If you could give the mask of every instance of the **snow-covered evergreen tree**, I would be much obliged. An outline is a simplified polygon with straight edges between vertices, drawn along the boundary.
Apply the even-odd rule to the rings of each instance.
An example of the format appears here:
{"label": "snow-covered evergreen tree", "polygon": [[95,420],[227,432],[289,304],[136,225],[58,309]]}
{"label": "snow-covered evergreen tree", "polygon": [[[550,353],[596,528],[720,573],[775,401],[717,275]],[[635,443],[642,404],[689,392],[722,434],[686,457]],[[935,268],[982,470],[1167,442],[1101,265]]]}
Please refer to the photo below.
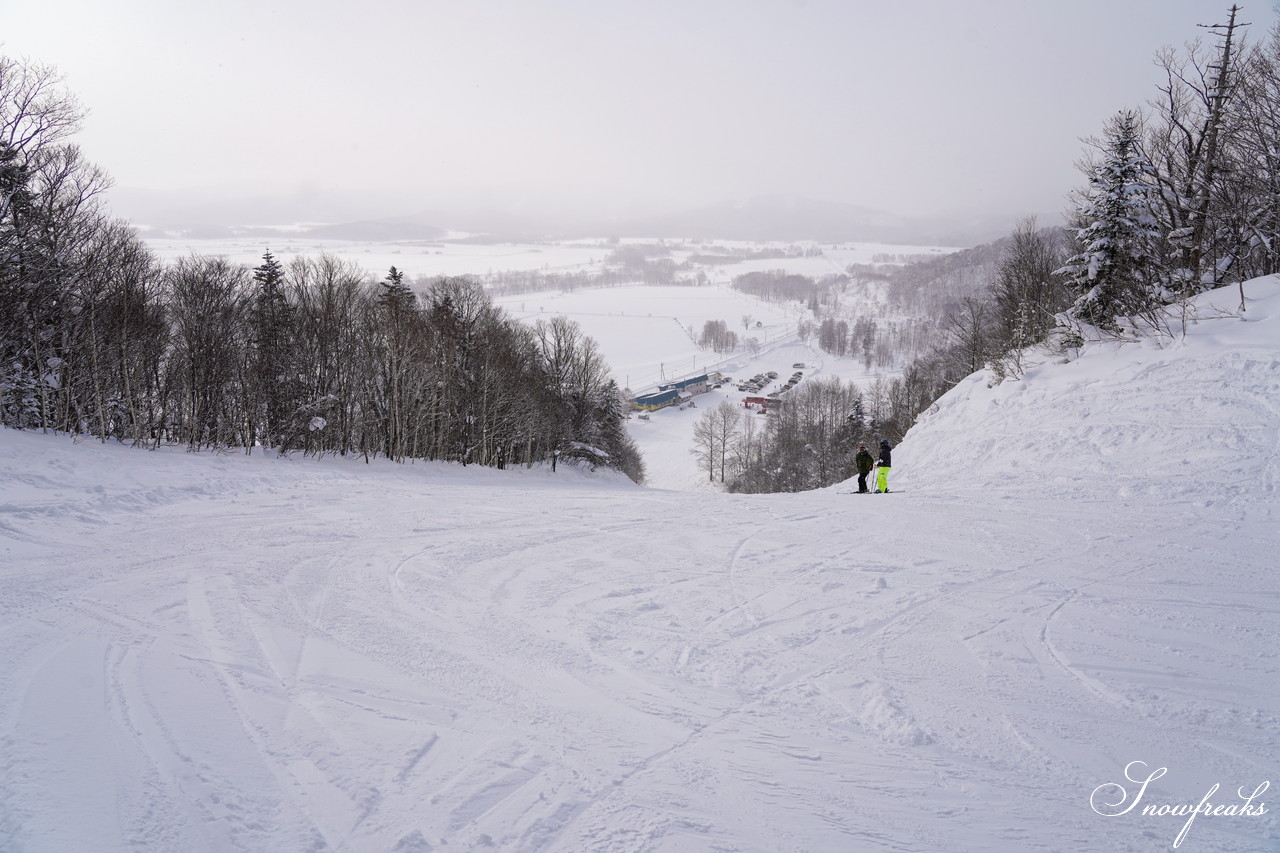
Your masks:
{"label": "snow-covered evergreen tree", "polygon": [[416,303],[416,296],[408,285],[404,283],[404,272],[392,265],[380,285],[382,289],[378,299],[391,310],[408,310],[414,307]]}
{"label": "snow-covered evergreen tree", "polygon": [[415,364],[412,349],[417,330],[416,296],[404,281],[404,273],[392,265],[380,285],[378,301],[382,309],[378,318],[381,368],[381,383],[384,410],[382,414],[385,425],[384,451],[389,458],[400,460],[410,453],[412,438],[409,401]]}
{"label": "snow-covered evergreen tree", "polygon": [[1157,303],[1163,292],[1157,283],[1151,257],[1151,242],[1156,236],[1156,222],[1151,213],[1150,202],[1152,167],[1139,150],[1140,121],[1137,112],[1123,110],[1112,119],[1106,130],[1102,161],[1089,167],[1089,187],[1081,194],[1076,216],[1076,235],[1082,249],[1059,270],[1079,297],[1070,311],[1074,318],[1101,327],[1113,327],[1117,317],[1144,313]]}
{"label": "snow-covered evergreen tree", "polygon": [[607,453],[609,466],[623,473],[635,482],[643,483],[645,479],[645,468],[642,455],[626,428],[626,415],[628,404],[615,380],[609,379],[595,391],[594,419],[603,448]]}
{"label": "snow-covered evergreen tree", "polygon": [[[259,408],[250,422],[257,439],[270,446],[281,446],[286,439],[286,433],[297,426],[288,423],[298,404],[293,334],[294,309],[285,292],[285,275],[282,267],[268,248],[263,255],[263,263],[252,271],[256,290],[252,299],[251,320],[253,331],[253,377]],[[257,434],[260,425],[262,432]]]}

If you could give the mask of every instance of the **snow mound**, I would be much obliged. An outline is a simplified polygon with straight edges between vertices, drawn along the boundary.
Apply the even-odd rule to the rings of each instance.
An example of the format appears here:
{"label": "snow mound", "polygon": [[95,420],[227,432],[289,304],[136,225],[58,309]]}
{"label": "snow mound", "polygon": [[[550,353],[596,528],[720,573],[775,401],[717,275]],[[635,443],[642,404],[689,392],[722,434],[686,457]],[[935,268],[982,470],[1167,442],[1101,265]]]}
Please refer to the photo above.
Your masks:
{"label": "snow mound", "polygon": [[1275,499],[1280,455],[1280,275],[1246,282],[1246,310],[1241,314],[1238,287],[1232,286],[1201,295],[1189,308],[1184,335],[1181,314],[1171,320],[1175,335],[1135,342],[1088,342],[1077,354],[1048,356],[1018,379],[996,384],[989,370],[976,372],[950,391],[908,432],[895,456],[897,478],[904,488],[993,490],[1003,493],[1031,491],[1047,497],[1080,498],[1109,494],[1121,497],[1176,497],[1180,493],[1212,500]]}
{"label": "snow mound", "polygon": [[864,728],[878,736],[887,743],[902,746],[921,746],[933,743],[933,737],[923,728],[892,699],[887,687],[882,684],[875,684],[867,689],[868,697],[858,720]]}

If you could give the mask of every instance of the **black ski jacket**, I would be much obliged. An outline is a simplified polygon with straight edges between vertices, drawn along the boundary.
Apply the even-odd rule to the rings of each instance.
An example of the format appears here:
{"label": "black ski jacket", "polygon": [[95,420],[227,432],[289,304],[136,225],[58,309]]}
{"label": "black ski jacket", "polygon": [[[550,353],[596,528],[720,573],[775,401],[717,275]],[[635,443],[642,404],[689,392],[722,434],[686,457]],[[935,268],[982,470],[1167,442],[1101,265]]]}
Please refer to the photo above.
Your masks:
{"label": "black ski jacket", "polygon": [[879,463],[881,467],[891,467],[891,448],[887,445],[880,445]]}

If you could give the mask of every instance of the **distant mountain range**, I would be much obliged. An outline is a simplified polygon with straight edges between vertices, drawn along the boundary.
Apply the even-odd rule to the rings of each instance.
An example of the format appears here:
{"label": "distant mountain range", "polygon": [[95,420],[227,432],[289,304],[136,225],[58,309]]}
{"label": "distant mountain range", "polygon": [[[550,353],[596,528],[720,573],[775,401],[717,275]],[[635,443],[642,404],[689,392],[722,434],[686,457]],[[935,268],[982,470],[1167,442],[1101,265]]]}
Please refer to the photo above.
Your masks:
{"label": "distant mountain range", "polygon": [[[436,241],[458,232],[504,240],[533,240],[621,236],[762,241],[870,242],[911,245],[971,246],[1007,235],[1021,216],[977,216],[970,218],[909,218],[845,203],[821,201],[794,195],[761,196],[667,214],[629,218],[566,214],[514,213],[493,209],[441,205],[403,215],[385,216],[386,211],[412,209],[413,201],[387,194],[330,192],[185,204],[178,194],[161,195],[121,192],[119,208],[149,236],[171,233],[193,238],[275,234],[366,241]],[[1041,225],[1056,224],[1056,216],[1041,216]]]}

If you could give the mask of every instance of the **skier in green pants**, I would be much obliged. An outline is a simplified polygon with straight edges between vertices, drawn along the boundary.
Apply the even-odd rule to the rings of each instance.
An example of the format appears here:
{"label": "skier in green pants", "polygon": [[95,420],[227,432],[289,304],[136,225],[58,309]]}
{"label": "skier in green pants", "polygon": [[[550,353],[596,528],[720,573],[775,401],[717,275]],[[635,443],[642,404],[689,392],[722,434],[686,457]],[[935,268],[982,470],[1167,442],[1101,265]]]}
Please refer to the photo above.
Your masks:
{"label": "skier in green pants", "polygon": [[887,439],[880,439],[880,448],[879,459],[876,464],[877,470],[876,488],[875,493],[889,493],[887,482],[888,476],[891,466],[891,448]]}

